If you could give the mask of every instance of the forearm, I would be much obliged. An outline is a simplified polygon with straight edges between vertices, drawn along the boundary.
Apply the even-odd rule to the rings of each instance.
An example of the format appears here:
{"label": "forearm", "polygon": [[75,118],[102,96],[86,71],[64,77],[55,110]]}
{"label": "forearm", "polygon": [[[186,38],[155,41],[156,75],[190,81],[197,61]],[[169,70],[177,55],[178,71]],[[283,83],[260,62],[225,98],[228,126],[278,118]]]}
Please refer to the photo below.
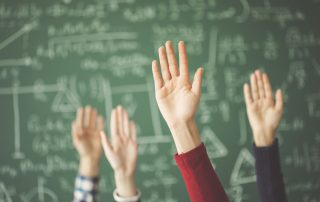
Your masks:
{"label": "forearm", "polygon": [[175,155],[175,159],[178,166],[182,175],[191,201],[200,202],[210,201],[211,202],[225,202],[229,201],[220,181],[213,168],[211,163],[209,159],[205,148],[203,144],[200,144],[199,146],[192,150],[186,153],[179,155]]}
{"label": "forearm", "polygon": [[188,152],[197,147],[201,144],[201,140],[200,137],[196,124],[193,119],[190,121],[184,121],[172,123],[168,123],[171,132],[177,149],[178,154],[180,154]]}
{"label": "forearm", "polygon": [[134,174],[132,175],[128,175],[124,173],[115,171],[115,180],[116,188],[113,194],[115,202],[139,202],[140,200],[141,194],[139,190],[137,189],[135,181]]}
{"label": "forearm", "polygon": [[254,144],[253,146],[256,160],[256,164],[257,184],[260,196],[261,202],[283,202],[287,201],[284,182],[283,181],[283,176],[281,171],[281,167],[278,146],[278,142],[276,139],[273,144],[269,146],[263,147],[259,147]]}
{"label": "forearm", "polygon": [[257,130],[253,130],[253,136],[254,142],[257,147],[266,147],[270,146],[274,143],[275,139],[275,130],[270,129],[266,130],[266,129],[259,130],[255,129]]}
{"label": "forearm", "polygon": [[99,159],[89,158],[85,157],[81,157],[80,159],[79,168],[79,173],[81,176],[90,177],[97,177],[99,173]]}
{"label": "forearm", "polygon": [[135,180],[134,175],[126,176],[125,174],[116,171],[114,176],[115,178],[115,182],[116,186],[117,194],[122,197],[131,197],[136,195],[137,194],[137,190]]}

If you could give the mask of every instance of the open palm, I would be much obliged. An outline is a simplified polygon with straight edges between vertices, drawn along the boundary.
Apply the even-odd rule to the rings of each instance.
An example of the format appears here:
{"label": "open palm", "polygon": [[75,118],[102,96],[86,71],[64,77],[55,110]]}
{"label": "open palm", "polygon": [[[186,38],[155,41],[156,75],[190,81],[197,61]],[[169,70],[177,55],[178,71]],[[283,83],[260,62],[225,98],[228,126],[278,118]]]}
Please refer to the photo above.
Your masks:
{"label": "open palm", "polygon": [[114,171],[120,172],[124,175],[129,176],[133,175],[135,171],[137,158],[137,154],[136,129],[135,124],[131,121],[130,121],[128,116],[128,112],[121,107],[117,107],[116,109],[112,110],[111,119],[111,134],[112,138],[110,142],[109,139],[102,131],[101,135],[102,143],[103,147],[106,157]]}
{"label": "open palm", "polygon": [[263,144],[271,144],[274,139],[275,131],[279,125],[282,116],[283,108],[283,99],[281,91],[277,89],[276,96],[276,101],[273,100],[272,89],[268,77],[264,72],[263,74],[258,70],[250,76],[251,87],[247,84],[244,85],[244,92],[247,109],[248,116],[251,127],[253,131],[255,142]]}
{"label": "open palm", "polygon": [[98,161],[100,159],[101,151],[101,145],[99,133],[103,128],[103,118],[97,115],[96,110],[89,106],[85,108],[79,108],[77,112],[77,116],[75,120],[72,125],[72,137],[73,143],[79,154],[81,158],[93,159]]}
{"label": "open palm", "polygon": [[153,74],[155,85],[156,99],[160,110],[165,120],[170,124],[179,121],[188,121],[194,118],[201,94],[201,86],[203,69],[199,68],[195,74],[192,85],[189,79],[188,64],[185,46],[183,42],[179,42],[179,68],[175,57],[172,42],[168,41],[166,44],[166,50],[163,46],[159,48],[159,57],[161,68],[161,74],[156,60],[154,60],[152,64]]}

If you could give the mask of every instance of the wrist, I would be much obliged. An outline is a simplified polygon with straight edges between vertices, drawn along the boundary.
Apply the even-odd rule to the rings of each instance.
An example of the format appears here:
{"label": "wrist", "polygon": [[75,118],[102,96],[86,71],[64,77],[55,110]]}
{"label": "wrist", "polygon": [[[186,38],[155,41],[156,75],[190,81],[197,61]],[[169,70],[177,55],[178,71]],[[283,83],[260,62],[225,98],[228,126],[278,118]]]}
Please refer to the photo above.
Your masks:
{"label": "wrist", "polygon": [[253,136],[254,142],[257,147],[266,147],[270,146],[274,143],[275,139],[275,131],[269,130],[271,131],[253,131]]}
{"label": "wrist", "polygon": [[192,120],[180,121],[168,124],[174,140],[177,150],[178,154],[185,153],[192,150],[197,147],[201,144],[201,139],[195,122],[192,118]]}
{"label": "wrist", "polygon": [[122,197],[131,197],[136,195],[137,193],[137,189],[136,187],[134,174],[128,175],[122,172],[115,171],[114,175],[115,179],[116,188],[117,190],[117,194]]}
{"label": "wrist", "polygon": [[88,177],[94,177],[98,176],[99,172],[99,159],[94,158],[82,157],[80,158],[79,173],[80,175]]}

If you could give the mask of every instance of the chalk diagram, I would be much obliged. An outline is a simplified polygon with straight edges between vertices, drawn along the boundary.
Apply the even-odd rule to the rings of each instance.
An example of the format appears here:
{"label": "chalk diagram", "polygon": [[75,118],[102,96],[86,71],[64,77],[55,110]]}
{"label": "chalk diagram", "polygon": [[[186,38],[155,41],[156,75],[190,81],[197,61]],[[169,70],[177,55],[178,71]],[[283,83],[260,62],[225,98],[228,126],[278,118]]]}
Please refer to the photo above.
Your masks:
{"label": "chalk diagram", "polygon": [[31,202],[35,201],[42,202],[58,202],[58,200],[57,196],[53,191],[46,187],[45,186],[45,182],[44,178],[40,177],[39,176],[37,187],[33,189],[25,196],[24,201],[25,202]]}
{"label": "chalk diagram", "polygon": [[255,161],[253,155],[249,152],[247,148],[243,148],[240,152],[237,158],[233,169],[231,175],[230,180],[230,184],[233,185],[237,185],[250,183],[256,181],[255,166]]}
{"label": "chalk diagram", "polygon": [[228,153],[228,151],[224,144],[220,141],[215,133],[209,127],[205,127],[202,131],[202,139],[205,144],[206,144],[209,157],[213,159],[214,158],[218,158],[226,156]]}
{"label": "chalk diagram", "polygon": [[8,190],[4,184],[5,183],[0,182],[0,201],[3,202],[13,202],[13,201]]}
{"label": "chalk diagram", "polygon": [[64,112],[70,110],[75,110],[80,104],[72,93],[65,89],[61,84],[43,85],[23,86],[19,86],[16,81],[12,87],[0,88],[0,96],[3,95],[11,96],[13,105],[14,123],[14,147],[13,158],[17,159],[21,159],[25,157],[24,153],[21,150],[21,142],[20,119],[20,106],[19,102],[20,96],[28,94],[33,94],[48,93],[57,92],[56,96],[52,105],[53,112]]}

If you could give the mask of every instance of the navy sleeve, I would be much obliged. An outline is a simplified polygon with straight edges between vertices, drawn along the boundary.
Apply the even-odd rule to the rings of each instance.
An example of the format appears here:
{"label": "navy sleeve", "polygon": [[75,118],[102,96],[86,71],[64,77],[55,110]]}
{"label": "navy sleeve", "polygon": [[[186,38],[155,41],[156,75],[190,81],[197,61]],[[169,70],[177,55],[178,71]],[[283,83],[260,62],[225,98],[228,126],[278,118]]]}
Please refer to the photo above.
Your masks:
{"label": "navy sleeve", "polygon": [[277,138],[272,145],[268,147],[258,147],[253,144],[256,161],[256,165],[257,183],[260,199],[261,202],[287,202],[287,198],[281,169],[279,153],[278,147],[278,143]]}

